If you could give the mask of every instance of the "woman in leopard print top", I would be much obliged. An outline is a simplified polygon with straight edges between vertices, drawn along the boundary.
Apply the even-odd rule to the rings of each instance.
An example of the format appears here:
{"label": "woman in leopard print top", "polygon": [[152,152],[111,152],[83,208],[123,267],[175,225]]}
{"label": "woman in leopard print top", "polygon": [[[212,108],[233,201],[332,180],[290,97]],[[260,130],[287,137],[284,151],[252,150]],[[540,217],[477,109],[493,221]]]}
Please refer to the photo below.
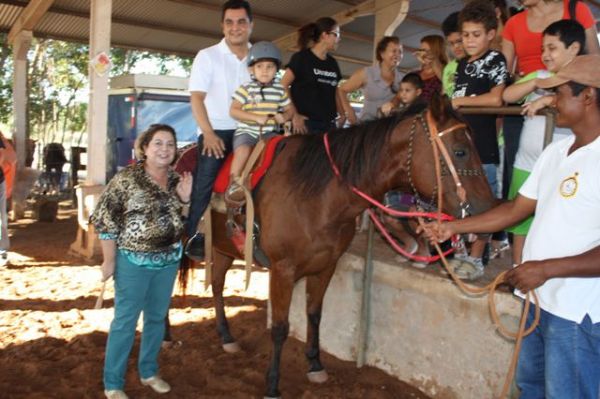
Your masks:
{"label": "woman in leopard print top", "polygon": [[127,363],[134,340],[137,321],[141,312],[145,312],[138,366],[142,384],[148,385],[159,393],[169,392],[170,387],[158,374],[158,356],[164,334],[164,320],[168,310],[174,283],[182,253],[181,236],[184,228],[182,218],[187,215],[191,192],[192,178],[188,172],[181,177],[172,169],[176,153],[176,134],[172,127],[165,125],[153,125],[138,137],[135,144],[136,156],[141,161],[126,168],[113,177],[101,196],[91,219],[101,239],[103,257],[102,272],[105,280],[114,274],[115,286],[115,316],[112,322],[107,343],[104,370],[105,394],[107,398],[128,398],[123,390]]}

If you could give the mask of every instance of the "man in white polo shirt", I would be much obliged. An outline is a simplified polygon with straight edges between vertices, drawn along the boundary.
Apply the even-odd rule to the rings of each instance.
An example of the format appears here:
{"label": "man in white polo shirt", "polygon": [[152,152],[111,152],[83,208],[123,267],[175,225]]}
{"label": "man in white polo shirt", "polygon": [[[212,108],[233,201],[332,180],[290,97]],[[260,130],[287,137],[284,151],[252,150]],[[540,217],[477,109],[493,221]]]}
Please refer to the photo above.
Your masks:
{"label": "man in white polo shirt", "polygon": [[[535,288],[541,310],[540,325],[523,340],[517,369],[516,382],[521,391],[520,399],[539,398],[600,398],[600,57],[596,55],[583,55],[576,58],[550,78],[535,81],[540,88],[556,88],[554,105],[558,111],[557,126],[570,128],[574,135],[552,143],[541,155],[515,200],[507,202],[483,214],[437,226],[435,222],[426,227],[426,233],[431,239],[444,240],[455,234],[499,231],[522,220],[535,212],[535,218],[526,239],[523,254],[523,263],[506,274],[507,282],[518,289],[514,292],[520,296]],[[533,320],[534,309],[530,309],[528,324]]]}
{"label": "man in white polo shirt", "polygon": [[[189,84],[192,111],[199,128],[198,149],[198,161],[195,173],[188,224],[188,233],[191,238],[195,234],[198,222],[209,204],[214,182],[227,154],[231,153],[233,136],[237,123],[229,114],[233,92],[243,84],[249,82],[250,78],[246,63],[246,58],[250,46],[249,41],[253,26],[250,4],[244,0],[227,0],[222,7],[222,26],[224,38],[217,44],[198,52],[193,63]],[[200,260],[204,259],[204,236],[198,232],[186,245],[186,254],[193,259]]]}

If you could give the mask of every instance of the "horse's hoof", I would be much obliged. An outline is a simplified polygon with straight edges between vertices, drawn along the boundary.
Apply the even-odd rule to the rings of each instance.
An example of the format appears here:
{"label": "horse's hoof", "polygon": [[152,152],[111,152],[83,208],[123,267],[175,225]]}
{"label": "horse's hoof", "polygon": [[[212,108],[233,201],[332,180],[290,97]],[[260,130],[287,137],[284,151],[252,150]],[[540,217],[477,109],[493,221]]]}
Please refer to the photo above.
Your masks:
{"label": "horse's hoof", "polygon": [[319,370],[321,371],[308,372],[307,375],[308,379],[311,383],[315,383],[320,384],[326,382],[328,379],[328,375],[326,371],[327,370]]}
{"label": "horse's hoof", "polygon": [[239,352],[241,349],[240,345],[236,342],[231,342],[233,343],[226,343],[222,345],[223,350],[227,353],[229,353],[231,354]]}

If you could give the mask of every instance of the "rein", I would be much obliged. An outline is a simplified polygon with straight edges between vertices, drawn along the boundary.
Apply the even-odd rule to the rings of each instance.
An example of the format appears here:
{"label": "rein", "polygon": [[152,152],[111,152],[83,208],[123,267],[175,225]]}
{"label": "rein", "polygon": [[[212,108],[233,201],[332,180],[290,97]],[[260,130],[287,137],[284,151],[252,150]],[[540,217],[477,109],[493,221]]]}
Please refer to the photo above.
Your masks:
{"label": "rein", "polygon": [[[481,175],[479,171],[468,170],[464,171],[456,169],[444,144],[441,139],[445,135],[467,126],[462,122],[440,132],[429,110],[428,110],[424,121],[422,114],[416,116],[413,121],[409,146],[408,172],[410,183],[416,194],[416,189],[412,181],[410,164],[412,156],[412,143],[417,119],[420,119],[425,131],[428,135],[433,149],[436,175],[436,186],[438,207],[436,213],[424,212],[403,212],[388,208],[352,185],[348,184],[353,192],[389,215],[400,217],[416,217],[421,227],[425,228],[423,218],[435,219],[439,222],[455,220],[452,216],[442,213],[441,208],[443,197],[441,180],[442,174],[440,162],[440,153],[443,158],[456,186],[456,192],[460,202],[461,216],[466,217],[470,206],[467,200],[466,191],[461,183],[459,175],[466,176]],[[464,294],[479,296],[488,294],[488,303],[492,319],[499,332],[506,337],[515,339],[515,347],[501,393],[499,398],[505,398],[509,392],[523,338],[533,332],[539,323],[540,313],[540,308],[536,305],[534,321],[526,330],[526,321],[532,297],[537,305],[539,302],[534,289],[526,294],[524,307],[517,332],[510,331],[501,321],[496,310],[494,295],[496,288],[504,282],[507,271],[498,274],[493,282],[483,287],[468,286],[457,276],[449,265],[445,257],[452,249],[443,253],[438,243],[433,243],[438,255],[433,258],[409,255],[395,242],[371,209],[368,209],[369,215],[375,224],[394,249],[408,257],[417,260],[441,259],[443,265],[453,280]],[[328,138],[328,132],[323,137],[325,149],[334,173],[339,179],[343,180],[331,154]]]}
{"label": "rein", "polygon": [[[438,201],[437,212],[401,211],[389,208],[349,183],[349,188],[357,195],[390,216],[399,217],[411,217],[435,219],[439,221],[448,221],[455,220],[452,216],[441,212],[443,193],[441,182],[441,169],[438,150],[441,153],[455,183],[457,194],[460,200],[461,213],[463,217],[467,214],[470,206],[467,200],[465,191],[460,180],[459,175],[446,148],[440,138],[445,135],[467,126],[462,123],[454,125],[444,131],[439,132],[428,110],[426,116],[427,121],[424,120],[422,114],[414,118],[411,134],[411,147],[409,161],[409,179],[414,192],[417,192],[412,181],[410,170],[410,160],[412,156],[412,139],[414,135],[416,119],[420,119],[428,136],[433,148],[436,170],[436,189],[433,191],[438,193]],[[428,256],[421,256],[408,253],[393,239],[391,235],[379,220],[372,210],[369,210],[369,215],[381,233],[395,250],[407,258],[421,262],[434,262],[440,259],[442,255]],[[328,133],[324,133],[323,139],[325,150],[335,176],[342,180],[341,174],[333,159],[328,138]],[[449,255],[455,249],[451,248],[443,253],[443,257]],[[453,237],[452,241],[456,242],[457,238]]]}

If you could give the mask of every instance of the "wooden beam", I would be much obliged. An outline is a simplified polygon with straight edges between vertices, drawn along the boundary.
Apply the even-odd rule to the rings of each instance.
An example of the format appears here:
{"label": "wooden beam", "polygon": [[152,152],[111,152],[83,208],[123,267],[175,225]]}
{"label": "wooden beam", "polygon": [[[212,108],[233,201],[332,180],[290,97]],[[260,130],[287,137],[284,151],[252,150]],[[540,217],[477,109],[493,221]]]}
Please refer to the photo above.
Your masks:
{"label": "wooden beam", "polygon": [[355,0],[333,0],[339,3],[345,4],[351,6],[355,6],[361,2],[359,0],[358,2]]}
{"label": "wooden beam", "polygon": [[430,20],[413,14],[407,14],[406,19],[412,22],[432,28],[437,30],[441,29],[441,24],[440,24],[435,21]]}
{"label": "wooden beam", "polygon": [[365,35],[353,32],[342,30],[341,31],[341,36],[342,40],[347,39],[348,39],[360,42],[371,43],[373,42],[373,37],[369,35]]}
{"label": "wooden beam", "polygon": [[[180,34],[184,34],[196,37],[204,37],[219,40],[222,38],[222,34],[218,33],[217,34],[204,30],[191,29],[183,28],[177,25],[168,25],[149,22],[132,19],[113,16],[112,21],[113,23],[123,25],[168,32]],[[82,18],[89,19],[90,17],[89,12],[84,12],[77,10],[70,9],[62,7],[53,6],[48,9],[48,12],[56,14]],[[26,7],[27,2],[22,0],[0,0],[0,3]]]}
{"label": "wooden beam", "polygon": [[371,60],[367,60],[354,57],[346,56],[340,54],[334,53],[330,54],[338,61],[350,62],[351,63],[365,66],[369,66],[373,65]]}
{"label": "wooden beam", "polygon": [[50,7],[55,0],[31,0],[25,7],[13,25],[8,35],[8,42],[12,45],[17,35],[22,31],[30,31],[34,28]]}
{"label": "wooden beam", "polygon": [[377,43],[385,36],[389,36],[393,35],[397,27],[405,20],[408,13],[410,4],[409,0],[376,0],[376,5],[374,35],[372,44],[373,46],[373,61],[375,62],[377,56],[376,51]]}
{"label": "wooden beam", "polygon": [[[332,18],[336,20],[339,26],[342,26],[352,21],[357,17],[364,15],[372,14],[375,10],[375,0],[367,0],[355,6],[340,12],[333,15]],[[295,31],[272,41],[283,51],[288,51],[296,46],[298,36],[298,32]],[[359,36],[357,33],[353,35]]]}
{"label": "wooden beam", "polygon": [[[253,19],[265,21],[282,25],[285,25],[297,28],[301,26],[299,22],[261,13],[257,13],[253,12]],[[210,10],[218,12],[220,14],[222,11],[222,5],[218,4],[214,4],[203,1],[195,0],[168,0],[168,1],[176,3]]]}
{"label": "wooden beam", "polygon": [[[110,46],[120,48],[131,50],[146,51],[153,53],[159,53],[161,54],[178,56],[184,58],[194,58],[198,51],[196,50],[190,52],[182,51],[175,51],[167,49],[155,47],[144,47],[113,41]],[[44,39],[49,39],[82,44],[89,44],[89,40],[85,38],[64,35],[42,34],[36,33],[33,37]]]}

